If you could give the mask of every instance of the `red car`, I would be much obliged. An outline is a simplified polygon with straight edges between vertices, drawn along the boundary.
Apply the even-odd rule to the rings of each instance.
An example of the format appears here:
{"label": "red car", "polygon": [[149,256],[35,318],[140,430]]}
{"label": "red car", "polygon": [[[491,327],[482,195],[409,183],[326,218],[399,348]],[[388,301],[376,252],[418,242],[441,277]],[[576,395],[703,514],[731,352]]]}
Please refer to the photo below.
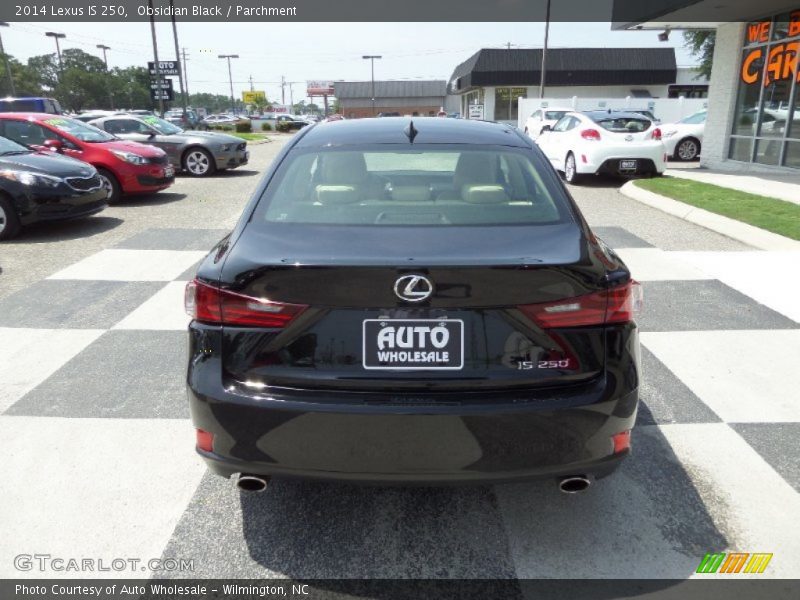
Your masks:
{"label": "red car", "polygon": [[62,116],[42,113],[0,113],[0,136],[4,137],[37,150],[49,149],[84,161],[94,166],[103,181],[109,202],[115,202],[124,194],[152,193],[162,190],[174,184],[175,172],[164,151],[155,147],[131,141],[122,140],[95,127],[74,119]]}

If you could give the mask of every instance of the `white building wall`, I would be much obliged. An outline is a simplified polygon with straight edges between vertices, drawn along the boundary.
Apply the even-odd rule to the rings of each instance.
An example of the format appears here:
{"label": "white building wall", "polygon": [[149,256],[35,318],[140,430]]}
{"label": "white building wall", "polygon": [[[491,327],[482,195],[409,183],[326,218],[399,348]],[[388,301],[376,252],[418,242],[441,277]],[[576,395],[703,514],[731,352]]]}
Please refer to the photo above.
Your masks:
{"label": "white building wall", "polygon": [[718,26],[708,98],[708,114],[704,133],[703,146],[701,152],[701,166],[716,168],[724,167],[727,162],[729,167],[740,168],[744,163],[727,161],[728,137],[731,128],[739,77],[739,65],[741,58],[741,48],[745,27],[745,23],[725,23]]}

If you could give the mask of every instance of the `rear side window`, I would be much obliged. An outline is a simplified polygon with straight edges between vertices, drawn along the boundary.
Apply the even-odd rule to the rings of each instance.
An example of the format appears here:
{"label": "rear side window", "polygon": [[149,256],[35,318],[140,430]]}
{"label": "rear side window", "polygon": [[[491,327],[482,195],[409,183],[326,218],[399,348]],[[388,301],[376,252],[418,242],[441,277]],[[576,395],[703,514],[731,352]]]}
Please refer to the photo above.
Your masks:
{"label": "rear side window", "polygon": [[646,131],[651,126],[651,121],[642,117],[611,117],[597,120],[597,124],[608,131],[620,133],[634,133]]}
{"label": "rear side window", "polygon": [[567,111],[546,111],[545,116],[546,114],[546,120],[552,120],[556,121],[560,119],[565,115]]}
{"label": "rear side window", "polygon": [[348,225],[437,225],[555,224],[571,218],[570,208],[556,186],[548,187],[542,174],[547,166],[529,151],[500,147],[434,145],[418,146],[383,145],[367,148],[293,150],[283,161],[261,200],[255,217],[267,222]]}

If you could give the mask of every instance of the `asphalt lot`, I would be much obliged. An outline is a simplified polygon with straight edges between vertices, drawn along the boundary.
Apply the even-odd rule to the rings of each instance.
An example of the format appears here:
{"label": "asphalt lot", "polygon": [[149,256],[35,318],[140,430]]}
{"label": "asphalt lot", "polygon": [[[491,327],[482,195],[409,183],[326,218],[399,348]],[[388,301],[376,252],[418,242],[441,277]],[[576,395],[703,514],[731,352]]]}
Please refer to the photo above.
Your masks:
{"label": "asphalt lot", "polygon": [[[577,496],[560,495],[553,481],[479,487],[439,488],[366,487],[274,480],[264,494],[241,495],[232,482],[207,474],[195,453],[183,388],[186,317],[182,314],[181,293],[195,263],[235,221],[262,172],[280,149],[281,142],[252,146],[249,166],[204,180],[181,177],[167,193],[131,199],[83,221],[31,228],[0,249],[0,432],[5,454],[0,473],[6,488],[0,520],[0,577],[88,576],[92,573],[18,572],[12,557],[26,551],[73,557],[194,558],[194,571],[158,575],[218,577],[688,578],[706,552],[772,552],[774,556],[764,576],[793,578],[800,553],[800,473],[800,402],[796,359],[800,352],[800,312],[780,274],[796,266],[796,255],[758,251],[625,198],[616,191],[620,182],[600,181],[571,189],[594,230],[622,255],[645,289],[645,311],[641,319],[644,373],[643,402],[633,439],[634,453],[618,473]],[[133,576],[129,571],[101,576]]]}

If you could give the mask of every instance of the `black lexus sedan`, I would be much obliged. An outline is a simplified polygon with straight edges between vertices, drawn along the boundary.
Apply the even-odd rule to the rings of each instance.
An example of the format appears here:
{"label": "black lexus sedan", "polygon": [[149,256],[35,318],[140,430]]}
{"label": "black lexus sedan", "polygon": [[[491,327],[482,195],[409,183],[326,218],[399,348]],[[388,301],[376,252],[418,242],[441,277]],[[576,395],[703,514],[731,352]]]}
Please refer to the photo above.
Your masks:
{"label": "black lexus sedan", "polygon": [[107,195],[95,168],[87,163],[51,152],[37,152],[0,136],[0,241],[9,239],[17,235],[23,226],[38,222],[77,218],[91,215],[103,210],[108,205]]}
{"label": "black lexus sedan", "polygon": [[564,492],[577,492],[614,470],[630,450],[630,434],[638,410],[639,346],[635,315],[641,303],[640,288],[620,258],[591,231],[559,177],[535,145],[507,125],[465,120],[383,118],[332,122],[304,129],[285,147],[269,169],[234,230],[211,251],[186,289],[186,307],[191,317],[188,392],[198,451],[213,471],[227,477],[238,473],[241,489],[263,490],[270,476],[407,484],[482,483],[540,477],[555,478]]}

